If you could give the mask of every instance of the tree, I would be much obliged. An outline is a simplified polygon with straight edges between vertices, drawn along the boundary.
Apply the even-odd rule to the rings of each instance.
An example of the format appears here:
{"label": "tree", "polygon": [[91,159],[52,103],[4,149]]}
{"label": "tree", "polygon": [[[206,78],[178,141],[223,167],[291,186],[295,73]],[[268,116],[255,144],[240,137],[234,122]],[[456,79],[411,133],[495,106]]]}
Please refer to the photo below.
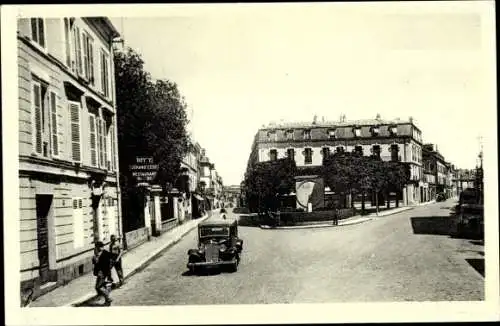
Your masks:
{"label": "tree", "polygon": [[[326,185],[333,191],[341,195],[345,199],[348,194],[351,197],[359,192],[362,196],[362,210],[365,210],[365,196],[366,192],[370,187],[370,174],[369,167],[366,162],[367,158],[358,153],[348,152],[338,152],[325,157],[323,161],[323,170],[322,174]],[[353,207],[354,203],[351,199],[351,207]]]}
{"label": "tree", "polygon": [[396,207],[399,207],[399,196],[401,193],[403,188],[409,183],[411,174],[409,164],[402,162],[395,162],[391,161],[389,162],[385,162],[388,175],[388,179],[387,186],[389,190],[395,191],[397,195],[396,198]]}
{"label": "tree", "polygon": [[279,205],[278,199],[280,195],[288,194],[293,188],[295,183],[296,167],[295,162],[287,158],[274,161],[259,162],[247,171],[245,178],[245,191],[250,210],[261,212],[269,209],[275,211]]}
{"label": "tree", "polygon": [[[186,129],[187,117],[185,110],[186,104],[179,91],[176,84],[167,80],[160,80],[153,82],[149,73],[144,70],[144,62],[139,54],[129,47],[124,51],[116,51],[114,57],[116,88],[116,105],[119,109],[118,116],[118,140],[121,188],[124,198],[124,205],[135,206],[126,200],[138,191],[135,186],[135,180],[129,170],[129,165],[134,164],[137,156],[152,156],[159,169],[154,182],[163,186],[175,183],[180,171],[180,163],[186,152],[189,140]],[[143,208],[135,207],[129,207],[123,211],[131,213],[125,219],[142,219]]]}

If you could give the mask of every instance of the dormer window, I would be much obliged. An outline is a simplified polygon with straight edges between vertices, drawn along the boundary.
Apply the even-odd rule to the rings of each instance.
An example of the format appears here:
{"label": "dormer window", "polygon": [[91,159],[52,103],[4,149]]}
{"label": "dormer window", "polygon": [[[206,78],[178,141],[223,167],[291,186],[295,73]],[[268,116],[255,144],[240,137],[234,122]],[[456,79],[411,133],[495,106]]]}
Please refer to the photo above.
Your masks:
{"label": "dormer window", "polygon": [[393,136],[397,135],[397,126],[390,126],[389,129],[390,134]]}
{"label": "dormer window", "polygon": [[276,161],[277,159],[277,150],[275,149],[271,149],[269,153],[270,160],[272,161]]}
{"label": "dormer window", "polygon": [[268,141],[277,141],[277,135],[276,131],[269,131],[267,134]]}
{"label": "dormer window", "polygon": [[355,137],[360,137],[361,135],[361,128],[359,127],[355,127],[354,129],[353,127],[353,132]]}
{"label": "dormer window", "polygon": [[310,140],[311,138],[311,130],[307,129],[309,130],[304,130],[303,134],[303,138],[307,140]]}
{"label": "dormer window", "polygon": [[286,139],[289,140],[293,140],[294,138],[294,134],[293,130],[287,130],[286,133]]}
{"label": "dormer window", "polygon": [[331,140],[332,139],[336,138],[336,130],[334,129],[329,129],[328,132],[328,136]]}
{"label": "dormer window", "polygon": [[373,136],[378,136],[379,134],[379,126],[374,126],[371,128],[371,132]]}
{"label": "dormer window", "polygon": [[45,23],[43,18],[32,18],[30,19],[31,27],[31,39],[40,46],[40,47],[45,48]]}

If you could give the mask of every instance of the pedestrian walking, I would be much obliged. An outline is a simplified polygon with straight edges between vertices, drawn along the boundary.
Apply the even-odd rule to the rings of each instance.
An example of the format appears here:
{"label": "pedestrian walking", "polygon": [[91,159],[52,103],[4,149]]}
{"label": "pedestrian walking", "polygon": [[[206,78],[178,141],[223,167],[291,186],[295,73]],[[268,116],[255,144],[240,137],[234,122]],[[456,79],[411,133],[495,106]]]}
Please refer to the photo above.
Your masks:
{"label": "pedestrian walking", "polygon": [[339,215],[339,209],[337,205],[335,205],[334,208],[333,225],[338,225]]}
{"label": "pedestrian walking", "polygon": [[105,250],[104,245],[101,241],[95,243],[95,248],[93,260],[94,268],[93,272],[96,277],[95,289],[98,295],[105,297],[105,304],[109,306],[111,304],[112,300],[109,295],[110,291],[109,283],[110,283],[112,261],[111,260],[111,254]]}
{"label": "pedestrian walking", "polygon": [[[112,267],[114,267],[119,279],[119,286],[122,286],[124,282],[123,270],[122,265],[122,255],[123,251],[118,239],[117,239],[115,235],[111,235],[110,240],[109,251],[111,254],[112,263]],[[111,277],[111,281],[114,283],[112,276]]]}

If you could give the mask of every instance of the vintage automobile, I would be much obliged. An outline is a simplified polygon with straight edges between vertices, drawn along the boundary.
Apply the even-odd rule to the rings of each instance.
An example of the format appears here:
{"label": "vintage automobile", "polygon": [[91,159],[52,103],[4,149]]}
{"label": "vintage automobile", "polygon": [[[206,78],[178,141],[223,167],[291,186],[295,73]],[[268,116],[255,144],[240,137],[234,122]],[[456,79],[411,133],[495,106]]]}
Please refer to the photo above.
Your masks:
{"label": "vintage automobile", "polygon": [[198,227],[198,248],[188,250],[188,262],[187,266],[191,273],[195,273],[201,269],[208,267],[220,267],[228,269],[233,272],[237,271],[243,246],[243,240],[238,238],[238,222],[234,219],[215,219],[202,222]]}
{"label": "vintage automobile", "polygon": [[458,235],[464,235],[468,234],[480,238],[484,238],[484,206],[480,199],[479,193],[474,189],[469,188],[460,193],[459,205],[457,206],[458,220],[457,231]]}

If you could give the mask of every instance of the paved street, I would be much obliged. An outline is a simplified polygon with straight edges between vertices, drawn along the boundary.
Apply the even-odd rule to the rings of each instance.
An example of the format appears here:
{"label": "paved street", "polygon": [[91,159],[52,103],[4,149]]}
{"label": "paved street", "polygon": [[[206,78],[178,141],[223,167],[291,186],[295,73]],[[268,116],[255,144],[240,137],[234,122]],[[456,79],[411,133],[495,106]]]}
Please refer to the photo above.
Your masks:
{"label": "paved street", "polygon": [[398,301],[484,300],[484,278],[473,266],[480,265],[484,252],[482,244],[466,239],[455,239],[448,235],[452,226],[449,209],[453,204],[452,200],[420,207],[398,214],[379,218],[365,223],[335,228],[279,230],[265,230],[254,227],[240,227],[240,235],[245,242],[241,263],[238,272],[199,276],[188,276],[186,272],[187,250],[196,246],[196,232],[191,232],[181,241],[137,275],[133,276],[122,288],[112,291],[113,305],[247,304]]}

